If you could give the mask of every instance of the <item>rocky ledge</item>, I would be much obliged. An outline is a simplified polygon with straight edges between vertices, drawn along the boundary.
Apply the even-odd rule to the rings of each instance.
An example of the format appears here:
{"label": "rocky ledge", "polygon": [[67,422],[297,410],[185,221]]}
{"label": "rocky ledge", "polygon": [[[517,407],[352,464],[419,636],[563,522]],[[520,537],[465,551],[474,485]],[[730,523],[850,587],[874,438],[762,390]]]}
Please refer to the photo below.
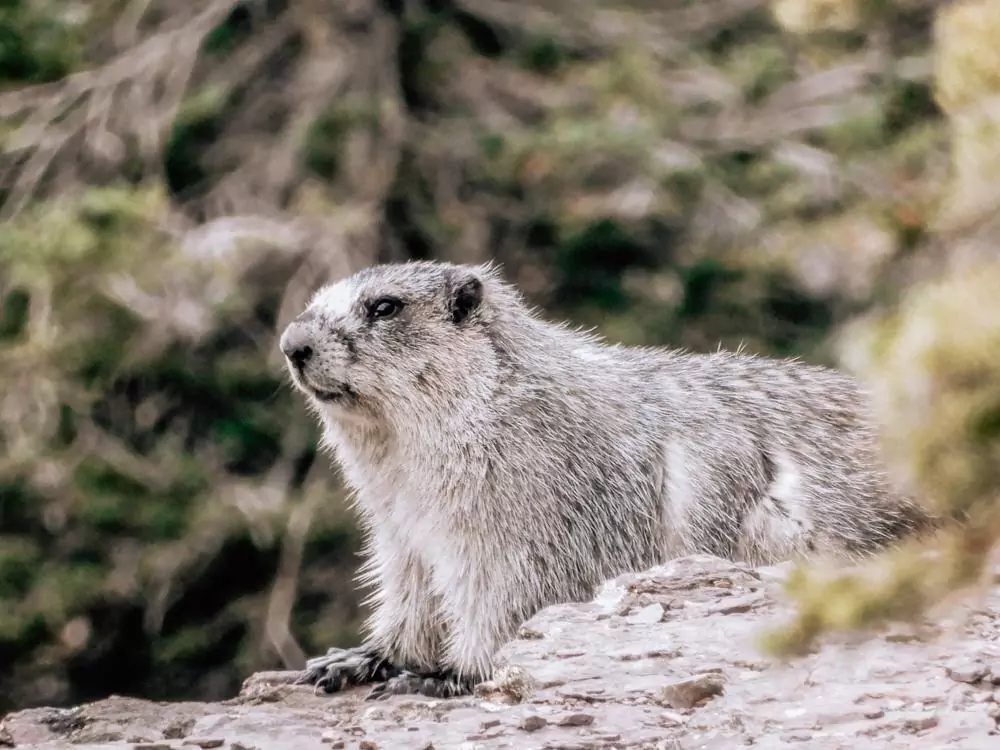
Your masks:
{"label": "rocky ledge", "polygon": [[760,629],[786,611],[778,584],[784,568],[746,568],[711,557],[692,556],[608,583],[593,603],[550,607],[524,625],[517,639],[502,650],[497,680],[472,697],[447,701],[398,696],[382,702],[364,702],[361,688],[330,697],[290,684],[291,672],[260,673],[247,679],[239,696],[223,703],[157,703],[117,696],[71,709],[36,708],[7,715],[0,726],[0,746],[46,750],[61,748],[164,750],[201,747],[234,750],[384,749],[501,748],[651,748],[728,750],[741,747],[838,749],[922,747],[997,750],[1000,740],[1000,579],[981,597],[947,613],[951,619],[916,629],[897,628],[851,643],[827,643],[809,655],[784,665],[762,658],[753,643]]}

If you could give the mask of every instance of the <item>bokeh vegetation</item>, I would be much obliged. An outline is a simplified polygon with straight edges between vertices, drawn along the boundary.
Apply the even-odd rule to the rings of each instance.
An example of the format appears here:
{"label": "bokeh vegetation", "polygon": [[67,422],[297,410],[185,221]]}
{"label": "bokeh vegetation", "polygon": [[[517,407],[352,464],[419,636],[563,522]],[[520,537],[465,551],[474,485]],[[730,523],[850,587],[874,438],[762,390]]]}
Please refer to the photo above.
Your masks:
{"label": "bokeh vegetation", "polygon": [[878,626],[892,620],[916,620],[963,591],[995,583],[1000,537],[1000,362],[994,354],[1000,344],[1000,264],[995,253],[1000,234],[1000,119],[1000,4],[986,0],[963,0],[940,10],[937,18],[934,74],[935,98],[948,118],[952,158],[950,175],[930,220],[934,241],[920,251],[927,264],[892,309],[875,311],[846,329],[841,336],[842,359],[872,385],[886,454],[896,481],[945,519],[945,526],[935,539],[910,543],[857,570],[849,573],[800,569],[789,586],[800,607],[794,621],[766,637],[766,646],[781,654],[803,651],[831,632]]}
{"label": "bokeh vegetation", "polygon": [[[997,333],[987,272],[953,273],[985,258],[996,237],[988,204],[996,185],[995,48],[951,41],[933,0],[862,2],[473,0],[298,2],[275,0],[4,0],[0,13],[0,374],[0,707],[77,702],[114,692],[162,698],[229,697],[250,670],[301,663],[302,655],[354,640],[361,610],[352,583],[358,540],[336,476],[316,449],[316,430],[284,380],[276,335],[317,285],[375,261],[430,257],[464,261],[499,260],[535,304],[622,341],[710,350],[720,345],[851,366],[872,378],[899,474],[932,502],[976,513],[995,504],[996,375],[987,344]],[[948,12],[987,41],[989,2],[968,1]],[[955,575],[921,594],[927,601],[966,576]],[[972,560],[997,536],[985,530]]]}

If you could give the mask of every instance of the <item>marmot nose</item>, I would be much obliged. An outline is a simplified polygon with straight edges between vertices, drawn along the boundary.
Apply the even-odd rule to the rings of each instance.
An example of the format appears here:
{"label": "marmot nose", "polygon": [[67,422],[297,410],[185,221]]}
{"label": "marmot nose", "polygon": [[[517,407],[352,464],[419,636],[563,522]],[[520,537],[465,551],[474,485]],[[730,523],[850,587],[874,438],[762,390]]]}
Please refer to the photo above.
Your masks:
{"label": "marmot nose", "polygon": [[311,358],[313,354],[312,341],[311,337],[302,325],[293,323],[286,328],[280,340],[279,346],[287,358],[296,368],[301,369]]}

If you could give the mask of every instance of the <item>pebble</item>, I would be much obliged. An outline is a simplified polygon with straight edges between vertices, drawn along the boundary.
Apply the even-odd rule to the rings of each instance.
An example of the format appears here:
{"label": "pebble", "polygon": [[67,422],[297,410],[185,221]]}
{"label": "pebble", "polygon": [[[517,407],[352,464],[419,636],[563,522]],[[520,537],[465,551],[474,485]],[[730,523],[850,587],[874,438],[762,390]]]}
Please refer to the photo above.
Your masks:
{"label": "pebble", "polygon": [[955,681],[970,684],[976,683],[983,679],[988,673],[989,669],[980,661],[972,659],[954,660],[946,666],[945,670],[948,677]]}
{"label": "pebble", "polygon": [[532,714],[522,718],[518,726],[522,730],[528,732],[533,732],[543,728],[548,724],[548,720],[544,717]]}
{"label": "pebble", "polygon": [[689,709],[712,697],[723,694],[724,690],[724,679],[721,675],[714,673],[704,673],[671,683],[663,688],[660,693],[661,700],[671,707],[677,709]]}
{"label": "pebble", "polygon": [[188,738],[183,741],[181,745],[191,745],[199,747],[205,750],[209,750],[220,747],[224,744],[224,739],[214,738]]}
{"label": "pebble", "polygon": [[934,728],[938,725],[940,719],[936,716],[928,716],[926,717],[905,719],[902,726],[903,732],[919,732]]}
{"label": "pebble", "polygon": [[560,726],[586,726],[592,724],[594,721],[594,715],[583,713],[573,713],[564,716],[559,719],[557,723]]}
{"label": "pebble", "polygon": [[733,599],[733,600],[722,604],[713,606],[708,610],[712,614],[726,615],[737,614],[744,614],[751,611],[762,604],[766,601],[759,593],[757,593]]}
{"label": "pebble", "polygon": [[780,739],[785,742],[804,742],[812,739],[812,734],[805,732],[793,732],[781,735]]}

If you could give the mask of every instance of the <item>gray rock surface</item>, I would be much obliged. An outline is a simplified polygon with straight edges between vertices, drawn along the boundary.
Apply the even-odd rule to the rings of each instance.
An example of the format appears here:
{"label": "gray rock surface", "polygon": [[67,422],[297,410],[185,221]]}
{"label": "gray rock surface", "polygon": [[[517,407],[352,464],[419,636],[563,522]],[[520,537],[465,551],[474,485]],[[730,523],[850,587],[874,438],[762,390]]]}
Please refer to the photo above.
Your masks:
{"label": "gray rock surface", "polygon": [[291,672],[262,673],[248,678],[239,696],[223,703],[156,703],[117,696],[71,709],[33,709],[7,715],[0,726],[0,747],[176,750],[200,748],[300,750],[342,748],[356,750],[474,748],[560,749],[641,748],[727,750],[734,748],[949,748],[998,750],[1000,742],[1000,581],[971,603],[946,611],[949,618],[918,629],[897,628],[852,642],[829,642],[808,656],[783,665],[762,658],[753,643],[761,628],[788,610],[780,601],[781,568],[750,569],[710,557],[692,556],[608,583],[593,603],[550,607],[524,625],[517,639],[502,650],[497,678],[474,697],[445,701],[398,696],[382,702],[363,702],[364,689],[326,697],[290,684]]}

